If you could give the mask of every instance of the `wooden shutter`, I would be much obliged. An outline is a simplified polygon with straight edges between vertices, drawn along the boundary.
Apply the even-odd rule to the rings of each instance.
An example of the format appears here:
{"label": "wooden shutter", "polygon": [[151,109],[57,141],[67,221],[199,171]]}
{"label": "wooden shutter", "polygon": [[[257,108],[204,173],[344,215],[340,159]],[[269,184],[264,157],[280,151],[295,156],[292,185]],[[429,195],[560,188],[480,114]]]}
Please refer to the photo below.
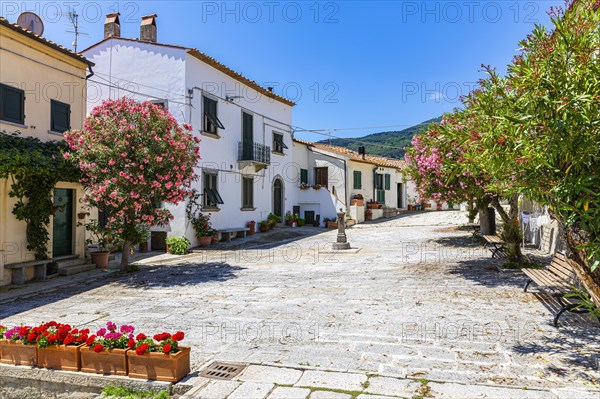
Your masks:
{"label": "wooden shutter", "polygon": [[354,189],[361,189],[362,187],[362,173],[359,171],[354,171],[353,174],[354,185]]}
{"label": "wooden shutter", "polygon": [[308,170],[306,169],[300,169],[300,183],[303,184],[308,184]]}
{"label": "wooden shutter", "polygon": [[390,174],[386,174],[384,175],[385,179],[385,190],[390,190],[391,182],[391,178]]}
{"label": "wooden shutter", "polygon": [[24,124],[24,104],[25,98],[23,90],[2,84],[0,86],[0,119],[11,122],[22,124]]}
{"label": "wooden shutter", "polygon": [[60,102],[51,99],[51,130],[57,132],[64,132],[70,129],[70,105]]}

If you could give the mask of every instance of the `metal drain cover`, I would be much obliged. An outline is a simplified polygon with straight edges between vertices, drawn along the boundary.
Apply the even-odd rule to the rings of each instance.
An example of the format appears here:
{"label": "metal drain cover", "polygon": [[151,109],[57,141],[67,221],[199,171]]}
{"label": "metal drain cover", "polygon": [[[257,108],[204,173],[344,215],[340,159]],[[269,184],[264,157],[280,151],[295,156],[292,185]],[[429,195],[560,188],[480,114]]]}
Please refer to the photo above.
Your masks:
{"label": "metal drain cover", "polygon": [[221,380],[230,380],[237,376],[245,370],[247,366],[246,364],[234,363],[223,362],[215,361],[202,371],[200,372],[200,376],[207,378]]}

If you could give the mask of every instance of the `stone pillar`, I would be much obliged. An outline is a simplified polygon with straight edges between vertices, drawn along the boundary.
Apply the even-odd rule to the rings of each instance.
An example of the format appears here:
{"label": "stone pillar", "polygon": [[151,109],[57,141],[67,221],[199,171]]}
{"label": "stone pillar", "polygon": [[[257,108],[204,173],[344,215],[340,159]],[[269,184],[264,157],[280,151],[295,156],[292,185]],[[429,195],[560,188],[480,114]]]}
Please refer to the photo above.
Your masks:
{"label": "stone pillar", "polygon": [[345,232],[345,212],[341,211],[337,213],[338,219],[338,230],[337,239],[336,243],[333,243],[333,250],[342,250],[351,249],[350,244],[347,239]]}

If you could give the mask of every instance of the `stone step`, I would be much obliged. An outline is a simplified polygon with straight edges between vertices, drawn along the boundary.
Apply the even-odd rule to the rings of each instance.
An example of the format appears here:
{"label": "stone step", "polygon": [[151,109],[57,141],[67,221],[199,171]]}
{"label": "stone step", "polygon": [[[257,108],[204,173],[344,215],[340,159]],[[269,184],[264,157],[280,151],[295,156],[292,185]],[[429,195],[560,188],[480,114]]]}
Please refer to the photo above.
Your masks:
{"label": "stone step", "polygon": [[59,269],[65,267],[73,265],[78,265],[82,263],[88,261],[85,259],[80,259],[78,255],[74,255],[74,256],[58,258],[54,258],[55,263],[57,264]]}
{"label": "stone step", "polygon": [[78,259],[78,263],[73,263],[66,265],[60,265],[58,269],[58,274],[64,276],[68,276],[76,274],[93,270],[96,268],[95,264],[91,263],[91,260],[87,259]]}

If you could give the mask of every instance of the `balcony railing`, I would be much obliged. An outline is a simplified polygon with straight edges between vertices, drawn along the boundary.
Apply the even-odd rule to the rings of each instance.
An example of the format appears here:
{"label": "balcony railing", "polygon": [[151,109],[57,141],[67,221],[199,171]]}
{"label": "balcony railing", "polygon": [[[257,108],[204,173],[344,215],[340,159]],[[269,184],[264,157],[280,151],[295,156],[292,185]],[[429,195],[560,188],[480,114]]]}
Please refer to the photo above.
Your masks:
{"label": "balcony railing", "polygon": [[270,155],[271,151],[270,147],[259,143],[253,142],[246,142],[242,141],[244,142],[239,142],[238,149],[238,162],[255,162],[265,164],[267,165],[270,164]]}

